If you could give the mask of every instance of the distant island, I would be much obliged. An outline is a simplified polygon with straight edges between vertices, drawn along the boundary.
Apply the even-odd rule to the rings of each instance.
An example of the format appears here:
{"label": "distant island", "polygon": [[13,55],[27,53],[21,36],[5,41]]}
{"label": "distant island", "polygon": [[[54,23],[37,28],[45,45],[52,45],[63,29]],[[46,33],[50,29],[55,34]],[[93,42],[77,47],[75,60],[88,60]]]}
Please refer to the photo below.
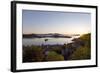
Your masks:
{"label": "distant island", "polygon": [[[43,38],[47,37],[60,38],[72,38],[71,35],[67,35],[56,33],[50,33],[46,34],[23,34],[23,38]],[[75,34],[75,36],[78,35],[80,34]]]}

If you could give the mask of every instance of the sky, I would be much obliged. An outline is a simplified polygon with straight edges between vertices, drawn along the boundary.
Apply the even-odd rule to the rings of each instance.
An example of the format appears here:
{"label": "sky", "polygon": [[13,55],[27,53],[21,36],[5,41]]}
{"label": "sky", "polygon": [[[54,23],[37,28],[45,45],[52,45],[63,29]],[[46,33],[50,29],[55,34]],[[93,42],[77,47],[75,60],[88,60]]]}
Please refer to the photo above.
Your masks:
{"label": "sky", "polygon": [[22,20],[23,30],[23,34],[37,33],[38,34],[54,33],[67,34],[81,34],[90,33],[91,31],[91,14],[89,13],[84,13],[80,12],[82,13],[76,12],[68,12],[52,11],[46,11],[30,10],[23,10],[22,13]]}

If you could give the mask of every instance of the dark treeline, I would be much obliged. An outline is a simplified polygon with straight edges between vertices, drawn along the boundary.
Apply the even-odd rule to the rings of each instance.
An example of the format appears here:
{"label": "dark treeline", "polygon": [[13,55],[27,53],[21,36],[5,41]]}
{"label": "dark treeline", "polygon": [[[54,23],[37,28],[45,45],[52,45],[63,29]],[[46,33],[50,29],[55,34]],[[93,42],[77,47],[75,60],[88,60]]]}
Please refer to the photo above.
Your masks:
{"label": "dark treeline", "polygon": [[71,38],[71,36],[61,34],[55,33],[52,33],[48,34],[23,34],[23,38],[43,38],[48,37],[61,38]]}

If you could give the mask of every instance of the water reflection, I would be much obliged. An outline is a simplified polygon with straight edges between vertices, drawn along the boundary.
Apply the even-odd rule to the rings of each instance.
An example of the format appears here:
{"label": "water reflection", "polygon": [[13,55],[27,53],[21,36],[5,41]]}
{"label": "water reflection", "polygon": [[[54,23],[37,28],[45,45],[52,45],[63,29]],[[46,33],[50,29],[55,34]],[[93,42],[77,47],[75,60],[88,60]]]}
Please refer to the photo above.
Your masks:
{"label": "water reflection", "polygon": [[22,43],[23,41],[23,45],[27,46],[27,45],[31,46],[29,45],[51,45],[60,44],[64,44],[65,42],[65,44],[73,42],[72,41],[72,39],[80,37],[78,36],[72,36],[72,38],[23,38]]}

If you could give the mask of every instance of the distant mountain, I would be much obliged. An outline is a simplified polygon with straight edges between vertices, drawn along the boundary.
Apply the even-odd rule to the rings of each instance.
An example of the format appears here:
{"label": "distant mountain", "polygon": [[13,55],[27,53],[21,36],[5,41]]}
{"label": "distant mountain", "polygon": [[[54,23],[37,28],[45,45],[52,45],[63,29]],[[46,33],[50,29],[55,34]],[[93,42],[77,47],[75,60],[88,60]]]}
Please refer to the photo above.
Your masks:
{"label": "distant mountain", "polygon": [[67,35],[65,35],[57,33],[50,33],[48,34],[23,34],[23,38],[42,38],[47,37],[60,38],[71,38],[71,36]]}

